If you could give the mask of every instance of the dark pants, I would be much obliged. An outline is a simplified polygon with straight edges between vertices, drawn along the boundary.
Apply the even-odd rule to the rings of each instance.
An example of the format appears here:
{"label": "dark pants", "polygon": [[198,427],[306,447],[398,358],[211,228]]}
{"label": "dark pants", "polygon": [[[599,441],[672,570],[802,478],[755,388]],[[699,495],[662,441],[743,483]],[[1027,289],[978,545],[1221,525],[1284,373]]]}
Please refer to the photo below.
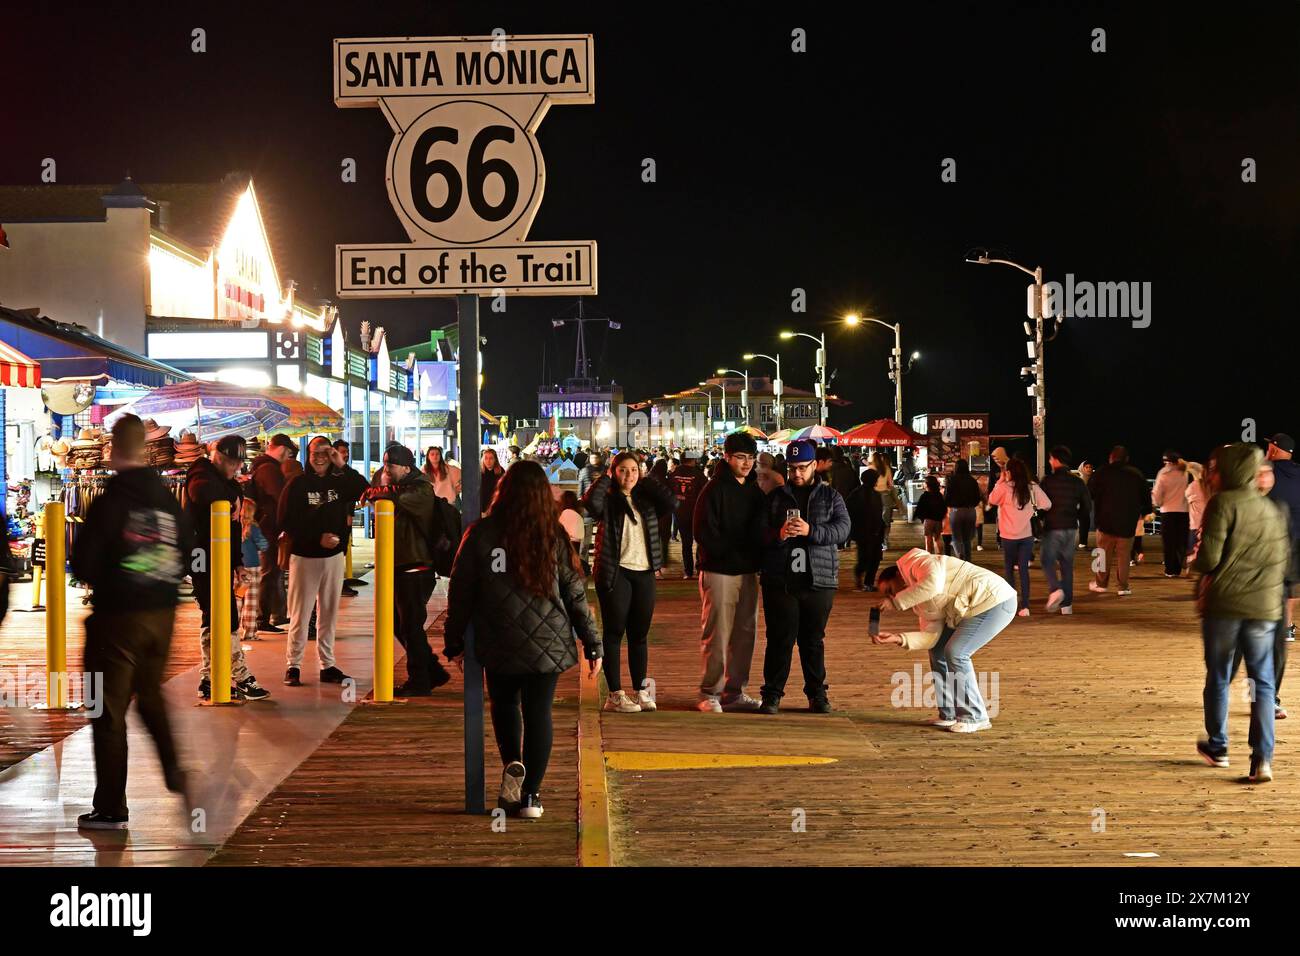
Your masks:
{"label": "dark pants", "polygon": [[681,542],[684,573],[688,575],[695,575],[695,558],[693,550],[693,529],[691,525],[691,516],[687,515],[679,523],[679,529]]}
{"label": "dark pants", "polygon": [[864,535],[855,539],[856,549],[856,555],[855,578],[859,584],[874,585],[877,572],[882,559],[882,553],[883,531],[872,535]]}
{"label": "dark pants", "polygon": [[1030,594],[1030,584],[1029,563],[1032,559],[1033,549],[1033,537],[1019,539],[1001,539],[1001,545],[1004,556],[1004,566],[1005,578],[1014,588],[1016,584],[1015,571],[1019,569],[1020,586],[1018,607],[1022,609],[1028,606]]}
{"label": "dark pants", "polygon": [[127,817],[126,790],[128,767],[128,749],[126,719],[132,693],[136,695],[139,714],[158,751],[168,789],[176,792],[183,789],[183,777],[161,691],[162,674],[168,658],[176,609],[168,608],[109,615],[96,612],[86,620],[85,664],[87,671],[103,673],[102,713],[91,721],[97,782],[93,800],[93,809],[108,816]]}
{"label": "dark pants", "polygon": [[659,517],[659,527],[661,547],[661,566],[667,568],[669,557],[669,543],[671,539],[671,534],[672,514]]}
{"label": "dark pants", "polygon": [[559,673],[537,674],[503,674],[487,671],[486,675],[494,734],[503,765],[519,760],[525,765],[524,794],[538,794],[549,762],[553,738],[552,709]]}
{"label": "dark pants", "polygon": [[1163,544],[1165,573],[1176,575],[1182,574],[1188,549],[1189,514],[1185,512],[1161,512],[1161,535]]}
{"label": "dark pants", "polygon": [[653,571],[632,571],[619,567],[616,572],[613,588],[607,589],[598,587],[597,592],[601,613],[603,632],[604,660],[602,668],[611,694],[621,689],[621,644],[626,634],[628,667],[633,693],[643,689],[648,665],[648,633],[653,616],[656,596],[655,580]]}
{"label": "dark pants", "polygon": [[824,696],[827,688],[824,655],[824,639],[825,629],[833,603],[835,590],[810,588],[790,592],[783,583],[764,583],[762,587],[763,606],[766,623],[766,647],[764,661],[764,683],[761,692],[764,697],[782,698],[789,675],[794,647],[798,645],[804,680],[804,693],[811,700]]}
{"label": "dark pants", "polygon": [[437,576],[431,572],[410,572],[398,570],[394,575],[394,621],[397,640],[405,650],[408,679],[413,689],[422,691],[431,689],[433,674],[445,672],[445,668],[435,659],[427,638],[425,627],[428,602],[433,592]]}
{"label": "dark pants", "polygon": [[[201,628],[210,628],[211,576],[207,572],[192,572],[190,576],[193,587],[194,596],[200,608],[201,614]],[[230,604],[232,636],[239,632],[238,608],[239,603],[233,592],[233,584],[238,575],[238,571],[232,568],[232,590]]]}
{"label": "dark pants", "polygon": [[260,554],[259,606],[259,624],[266,624],[273,620],[282,620],[287,618],[287,600],[283,572],[278,565],[278,548],[273,538],[270,546]]}
{"label": "dark pants", "polygon": [[950,508],[950,518],[953,542],[955,549],[956,557],[969,562],[971,556],[971,542],[975,532],[976,522],[976,509],[972,507]]}

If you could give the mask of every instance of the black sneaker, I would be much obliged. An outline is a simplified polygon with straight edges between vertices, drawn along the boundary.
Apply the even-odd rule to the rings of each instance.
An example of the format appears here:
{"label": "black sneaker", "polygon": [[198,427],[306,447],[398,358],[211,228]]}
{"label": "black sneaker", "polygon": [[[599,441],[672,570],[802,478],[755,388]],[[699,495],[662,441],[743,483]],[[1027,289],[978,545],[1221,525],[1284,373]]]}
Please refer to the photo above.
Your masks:
{"label": "black sneaker", "polygon": [[128,828],[129,817],[125,816],[110,816],[97,811],[93,811],[78,816],[77,823],[79,829],[123,830]]}
{"label": "black sneaker", "polygon": [[1286,640],[1288,642],[1294,642],[1296,639],[1296,626],[1294,623],[1288,626]]}
{"label": "black sneaker", "polygon": [[322,683],[335,683],[340,684],[351,678],[334,665],[323,669],[320,672],[319,678]]}
{"label": "black sneaker", "polygon": [[199,698],[203,700],[210,700],[210,682],[209,678],[204,678],[199,682],[198,693]]}
{"label": "black sneaker", "polygon": [[832,707],[830,702],[826,696],[822,695],[814,698],[809,698],[809,712],[819,714],[828,714],[832,712]]}
{"label": "black sneaker", "polygon": [[269,698],[270,694],[267,690],[259,685],[254,676],[251,675],[243,681],[238,683],[238,688],[244,699],[252,701],[264,700]]}
{"label": "black sneaker", "polygon": [[431,689],[436,689],[448,683],[451,679],[451,673],[444,668],[440,668],[431,675]]}
{"label": "black sneaker", "polygon": [[780,709],[780,698],[772,695],[763,694],[761,704],[757,711],[763,714],[774,715],[778,714]]}
{"label": "black sneaker", "polygon": [[302,686],[300,678],[300,669],[297,667],[289,667],[286,671],[283,683],[287,686]]}
{"label": "black sneaker", "polygon": [[1199,755],[1211,766],[1221,768],[1225,768],[1229,767],[1228,755],[1226,750],[1219,752],[1211,749],[1207,739],[1200,739],[1197,743],[1196,748]]}
{"label": "black sneaker", "polygon": [[290,619],[286,617],[274,618],[270,621],[273,626],[286,627],[290,624]]}
{"label": "black sneaker", "polygon": [[359,592],[353,588],[344,586],[341,591],[341,596],[352,597],[358,596]]}
{"label": "black sneaker", "polygon": [[259,632],[284,633],[284,628],[268,622],[259,622],[257,628]]}
{"label": "black sneaker", "polygon": [[523,799],[518,816],[525,819],[536,819],[541,817],[544,811],[539,794],[526,794]]}
{"label": "black sneaker", "polygon": [[1250,770],[1248,780],[1251,783],[1267,783],[1273,781],[1273,775],[1270,762],[1258,756],[1252,756],[1250,763]]}
{"label": "black sneaker", "polygon": [[395,697],[403,698],[414,697],[427,697],[432,696],[432,689],[415,686],[409,680],[394,688],[393,693]]}
{"label": "black sneaker", "polygon": [[525,767],[520,761],[512,761],[504,769],[497,802],[498,807],[505,810],[509,813],[516,813],[522,807],[522,785],[525,775]]}

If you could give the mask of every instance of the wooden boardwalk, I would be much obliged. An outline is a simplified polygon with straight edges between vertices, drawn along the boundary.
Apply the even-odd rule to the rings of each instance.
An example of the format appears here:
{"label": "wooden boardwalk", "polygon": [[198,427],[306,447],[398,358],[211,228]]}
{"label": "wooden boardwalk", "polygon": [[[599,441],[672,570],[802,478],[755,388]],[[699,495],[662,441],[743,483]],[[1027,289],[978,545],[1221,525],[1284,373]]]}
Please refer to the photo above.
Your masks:
{"label": "wooden boardwalk", "polygon": [[[1017,621],[974,657],[976,670],[997,682],[996,712],[990,732],[958,736],[926,726],[934,708],[893,705],[927,663],[925,655],[872,646],[865,634],[866,612],[876,598],[847,590],[853,553],[848,552],[826,644],[832,716],[804,712],[797,663],[781,716],[700,714],[694,710],[699,661],[697,585],[682,581],[676,557],[660,587],[649,658],[661,708],[657,714],[600,715],[598,741],[618,766],[663,765],[657,754],[752,755],[833,760],[805,765],[606,770],[612,859],[615,865],[1294,865],[1300,862],[1300,835],[1289,812],[1300,797],[1300,774],[1291,773],[1289,721],[1279,721],[1274,784],[1245,785],[1247,712],[1241,679],[1232,691],[1232,770],[1206,768],[1192,749],[1201,728],[1202,655],[1189,581],[1163,579],[1157,541],[1148,538],[1148,562],[1134,570],[1134,597],[1087,593],[1087,554],[1079,551],[1074,616],[1045,615],[1042,568],[1033,566],[1033,616]],[[490,818],[462,814],[460,676],[429,699],[391,707],[354,707],[327,739],[257,805],[209,861],[214,865],[573,865],[578,862],[578,669],[564,677],[557,695],[555,749],[544,788],[546,815],[541,821],[508,821],[503,833]],[[499,769],[489,729],[486,740],[490,808]],[[911,627],[912,615],[886,614],[884,629]],[[761,685],[762,625],[750,691]],[[1000,567],[1001,555],[991,550],[975,554],[979,563]],[[908,544],[916,536],[899,524],[895,544]],[[191,644],[178,633],[177,653]]]}

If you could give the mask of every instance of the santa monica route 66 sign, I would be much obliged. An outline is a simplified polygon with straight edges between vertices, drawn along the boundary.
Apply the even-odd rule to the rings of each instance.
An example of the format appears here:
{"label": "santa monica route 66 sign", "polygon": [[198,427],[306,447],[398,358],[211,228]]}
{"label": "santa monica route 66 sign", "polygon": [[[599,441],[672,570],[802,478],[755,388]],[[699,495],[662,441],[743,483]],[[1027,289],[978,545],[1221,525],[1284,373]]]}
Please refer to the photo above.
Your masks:
{"label": "santa monica route 66 sign", "polygon": [[544,192],[545,168],[535,133],[551,104],[594,102],[593,44],[591,35],[501,37],[336,39],[334,43],[334,99],[337,107],[380,107],[396,133],[387,158],[386,179],[390,200],[412,243],[336,246],[336,281],[339,297],[391,297],[503,293],[518,295],[593,294],[597,291],[595,241],[525,241]]}

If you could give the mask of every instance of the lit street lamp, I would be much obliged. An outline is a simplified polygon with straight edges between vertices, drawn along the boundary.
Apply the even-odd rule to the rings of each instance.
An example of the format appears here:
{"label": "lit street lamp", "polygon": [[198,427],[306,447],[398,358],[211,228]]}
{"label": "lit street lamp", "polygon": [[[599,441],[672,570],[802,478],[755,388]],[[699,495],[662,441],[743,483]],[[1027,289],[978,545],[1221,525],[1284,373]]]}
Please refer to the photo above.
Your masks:
{"label": "lit street lamp", "polygon": [[[895,338],[894,347],[889,360],[889,377],[895,386],[894,419],[900,426],[904,425],[902,399],[902,375],[911,371],[912,365],[921,356],[917,350],[911,354],[906,370],[902,367],[901,332],[901,323],[891,324],[875,318],[850,314],[843,319],[847,325],[856,326],[863,322],[871,322],[892,330]],[[897,452],[900,465],[902,452],[901,447]]]}
{"label": "lit street lamp", "polygon": [[[782,331],[778,336],[785,341],[797,337],[805,337],[819,344],[816,357],[817,390],[820,401],[820,423],[825,427],[828,423],[827,389],[826,374],[826,353],[825,332],[818,336],[802,332]],[[858,316],[850,316],[845,318],[845,323],[851,326],[858,325]]]}
{"label": "lit street lamp", "polygon": [[783,416],[783,410],[782,395],[783,387],[780,368],[780,355],[772,356],[761,353],[746,353],[741,357],[746,361],[751,361],[756,358],[761,358],[775,363],[776,369],[776,376],[773,382],[774,403],[773,408],[775,422],[777,431],[782,430]]}
{"label": "lit street lamp", "polygon": [[[720,420],[725,423],[727,414],[726,405],[726,391],[725,386],[717,383],[711,383],[702,381],[698,383],[701,388],[718,387],[721,392],[721,403]],[[706,438],[706,447],[712,443],[712,432]]]}
{"label": "lit street lamp", "polygon": [[747,370],[723,369],[721,368],[716,371],[719,376],[731,374],[739,375],[743,376],[744,384],[741,394],[742,413],[745,425],[749,425],[748,404],[749,379]]}

